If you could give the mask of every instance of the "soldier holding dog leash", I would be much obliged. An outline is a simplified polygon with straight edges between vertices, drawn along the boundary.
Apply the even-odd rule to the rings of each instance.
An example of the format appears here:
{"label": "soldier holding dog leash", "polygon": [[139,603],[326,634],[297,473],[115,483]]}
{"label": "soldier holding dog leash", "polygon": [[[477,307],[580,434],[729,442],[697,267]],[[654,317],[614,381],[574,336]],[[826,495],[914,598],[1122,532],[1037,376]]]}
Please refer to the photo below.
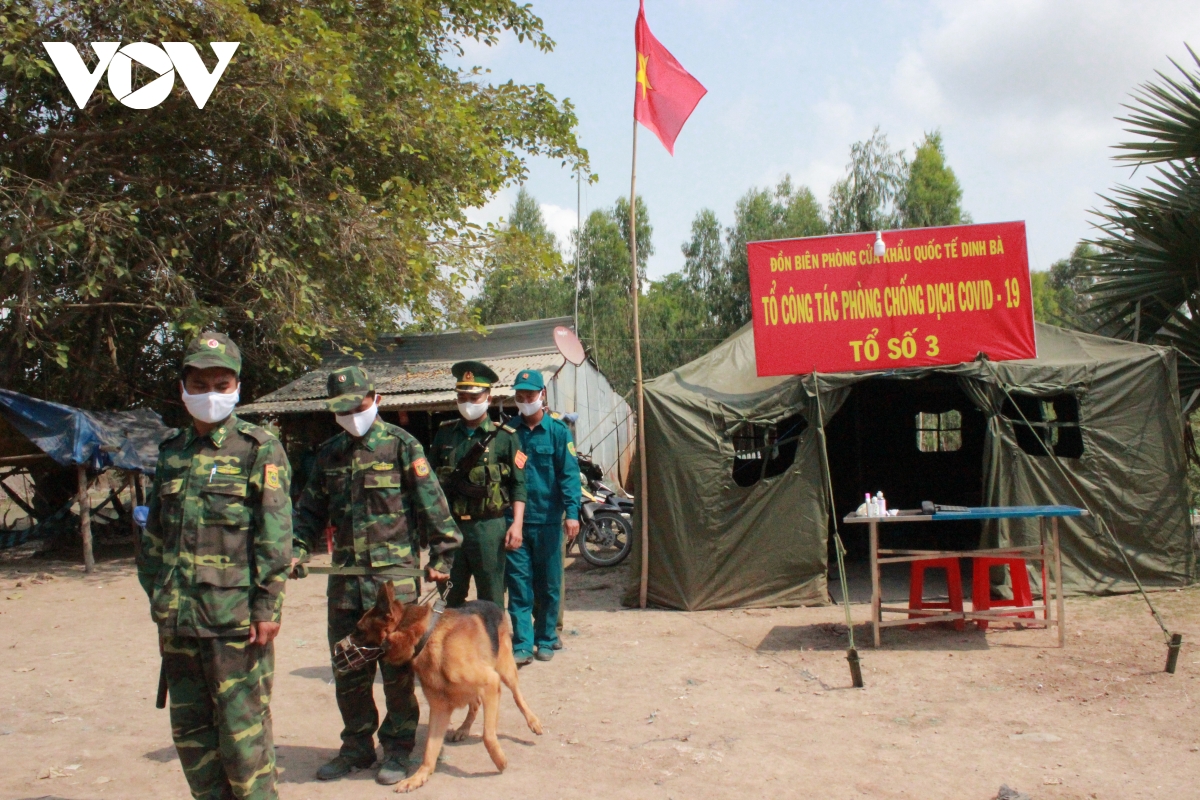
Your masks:
{"label": "soldier holding dog leash", "polygon": [[[294,548],[301,559],[323,544],[326,523],[335,527],[333,566],[328,589],[328,637],[331,648],[355,630],[358,620],[375,605],[381,588],[390,578],[335,573],[337,568],[383,570],[389,567],[414,568],[419,566],[419,524],[427,535],[431,553],[426,576],[430,581],[446,582],[462,538],[450,514],[447,501],[419,442],[403,429],[377,419],[379,397],[368,374],[357,365],[336,370],[328,376],[327,406],[344,430],[319,448],[315,466],[294,511]],[[335,671],[336,697],[344,725],[340,754],[316,772],[320,780],[334,780],[376,763],[374,736],[377,730],[385,756],[375,781],[388,786],[405,779],[420,717],[411,663],[402,666],[380,663],[388,713],[380,726],[372,689],[377,663],[371,661],[348,672]],[[420,591],[419,577],[394,580],[396,600],[415,601]],[[303,576],[305,567],[298,565],[296,575]]]}

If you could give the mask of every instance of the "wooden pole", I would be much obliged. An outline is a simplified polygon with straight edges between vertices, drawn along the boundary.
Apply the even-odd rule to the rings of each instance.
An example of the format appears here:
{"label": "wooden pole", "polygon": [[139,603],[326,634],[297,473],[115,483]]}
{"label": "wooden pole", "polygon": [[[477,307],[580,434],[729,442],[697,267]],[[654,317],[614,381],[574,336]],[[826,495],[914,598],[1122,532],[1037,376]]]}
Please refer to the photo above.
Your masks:
{"label": "wooden pole", "polygon": [[873,520],[869,523],[869,538],[870,566],[872,582],[872,612],[873,644],[876,649],[881,646],[880,630],[881,612],[881,584],[879,571],[878,546],[879,542],[878,533],[878,523]]}
{"label": "wooden pole", "polygon": [[1062,559],[1058,521],[1058,517],[1051,517],[1052,544],[1054,551],[1054,566],[1056,589],[1056,599],[1058,624],[1059,646],[1065,647],[1066,636],[1065,625],[1065,607],[1063,591]]}
{"label": "wooden pole", "polygon": [[640,483],[638,497],[640,501],[641,521],[640,541],[642,553],[639,592],[639,608],[647,608],[649,562],[648,547],[648,485],[642,364],[640,340],[639,307],[639,292],[636,223],[636,171],[638,123],[635,117],[633,124],[633,132],[630,207],[630,231],[633,309],[633,330],[635,350],[637,425]]}
{"label": "wooden pole", "polygon": [[88,493],[88,479],[86,465],[77,465],[78,497],[81,536],[83,548],[86,573],[90,574],[94,572],[95,566],[92,543],[91,524],[91,511]]}

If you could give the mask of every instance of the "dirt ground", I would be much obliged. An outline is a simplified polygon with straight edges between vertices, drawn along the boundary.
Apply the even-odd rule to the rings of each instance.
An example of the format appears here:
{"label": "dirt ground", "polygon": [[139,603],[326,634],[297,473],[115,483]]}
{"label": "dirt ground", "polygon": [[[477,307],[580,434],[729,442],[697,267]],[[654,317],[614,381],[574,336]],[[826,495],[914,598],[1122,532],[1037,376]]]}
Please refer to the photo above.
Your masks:
{"label": "dirt ground", "polygon": [[[950,629],[886,630],[883,650],[871,650],[866,625],[857,627],[867,688],[850,689],[840,607],[690,613],[622,610],[617,599],[631,567],[588,571],[582,563],[570,567],[565,647],[551,663],[536,663],[520,671],[522,690],[547,729],[541,738],[530,734],[506,692],[502,704],[500,735],[511,766],[497,775],[478,737],[447,747],[442,766],[418,796],[449,798],[678,798],[770,797],[992,799],[1002,783],[1042,798],[1188,798],[1198,796],[1194,778],[1200,765],[1200,722],[1194,708],[1200,619],[1197,590],[1155,594],[1165,618],[1186,637],[1177,675],[1164,675],[1165,648],[1140,598],[1118,597],[1067,601],[1069,644],[1060,650],[1052,632],[1006,628],[958,633]],[[0,565],[0,798],[186,798],[188,792],[170,739],[167,713],[153,708],[158,669],[155,635],[130,559],[105,559],[92,577],[71,563],[25,560]],[[272,706],[280,770],[280,794],[283,799],[391,797],[366,771],[330,784],[315,781],[314,770],[337,751],[339,726],[325,641],[323,578],[289,583]],[[855,620],[867,618],[867,607],[857,603]],[[852,596],[863,597],[861,569]]]}

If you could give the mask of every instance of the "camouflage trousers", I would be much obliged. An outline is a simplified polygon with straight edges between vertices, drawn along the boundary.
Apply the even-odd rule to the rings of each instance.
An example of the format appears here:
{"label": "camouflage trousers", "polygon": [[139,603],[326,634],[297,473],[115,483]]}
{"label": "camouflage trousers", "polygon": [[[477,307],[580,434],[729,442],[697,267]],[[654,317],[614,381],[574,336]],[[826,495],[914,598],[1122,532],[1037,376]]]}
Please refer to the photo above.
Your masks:
{"label": "camouflage trousers", "polygon": [[[375,754],[374,735],[377,731],[385,754],[410,753],[414,747],[419,718],[419,707],[414,688],[414,676],[411,665],[395,666],[380,661],[348,673],[334,673],[336,699],[343,721],[341,754],[354,758]],[[336,642],[353,632],[364,611],[330,608],[328,612],[328,636],[331,649]],[[381,671],[387,715],[381,726],[374,699],[373,686],[377,668]]]}
{"label": "camouflage trousers", "polygon": [[276,799],[276,765],[269,706],[274,670],[273,644],[252,646],[245,638],[202,638],[169,636],[164,639],[164,663],[169,691],[172,734],[186,779],[196,800],[272,800]]}

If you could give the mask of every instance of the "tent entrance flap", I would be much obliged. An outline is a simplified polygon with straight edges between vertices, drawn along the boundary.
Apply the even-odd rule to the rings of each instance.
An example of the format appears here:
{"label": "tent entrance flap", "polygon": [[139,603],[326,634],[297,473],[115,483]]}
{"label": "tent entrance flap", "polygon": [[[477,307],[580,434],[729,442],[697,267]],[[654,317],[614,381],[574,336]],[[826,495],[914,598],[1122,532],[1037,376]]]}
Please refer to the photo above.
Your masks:
{"label": "tent entrance flap", "polygon": [[[987,419],[963,392],[954,376],[935,373],[918,379],[873,377],[851,385],[849,396],[827,425],[830,467],[838,519],[854,512],[863,501],[865,493],[883,492],[890,508],[919,508],[923,500],[952,505],[983,506],[983,466]],[[980,522],[964,521],[941,525],[903,524],[883,526],[881,546],[945,550],[972,549],[980,541]],[[867,533],[863,526],[851,526],[842,533],[851,560],[866,560],[868,551]]]}

